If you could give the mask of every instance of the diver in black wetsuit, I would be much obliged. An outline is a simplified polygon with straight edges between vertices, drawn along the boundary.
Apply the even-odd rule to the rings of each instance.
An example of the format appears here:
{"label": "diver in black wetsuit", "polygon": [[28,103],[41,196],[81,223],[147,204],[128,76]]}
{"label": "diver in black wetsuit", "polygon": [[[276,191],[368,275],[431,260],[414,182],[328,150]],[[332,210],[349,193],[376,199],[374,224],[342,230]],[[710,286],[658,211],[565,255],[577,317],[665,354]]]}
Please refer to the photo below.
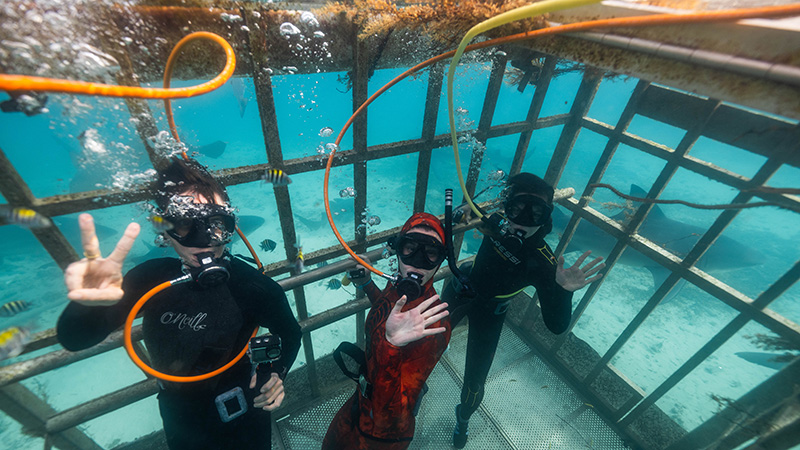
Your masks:
{"label": "diver in black wetsuit", "polygon": [[281,286],[244,262],[231,258],[225,246],[233,234],[235,221],[225,189],[198,163],[177,160],[160,175],[157,199],[161,219],[153,220],[161,226],[165,241],[172,245],[180,259],[166,258],[151,260],[134,267],[122,278],[122,264],[139,232],[138,224],[130,224],[113,252],[106,258],[101,257],[92,217],[83,213],[79,219],[85,258],[70,265],[64,274],[70,303],[60,317],[57,326],[59,340],[65,348],[74,351],[95,345],[123,324],[132,307],[147,291],[161,283],[191,272],[194,281],[174,285],[156,294],[143,308],[143,334],[153,368],[169,375],[186,376],[208,373],[231,360],[244,348],[256,326],[264,326],[281,339],[282,351],[279,359],[268,365],[261,364],[255,373],[246,357],[221,374],[204,381],[181,383],[160,380],[159,406],[167,442],[171,449],[269,449],[271,445],[271,411],[279,406],[284,398],[283,381],[299,350],[301,333]]}
{"label": "diver in black wetsuit", "polygon": [[488,233],[484,238],[473,263],[462,264],[461,271],[467,273],[476,297],[471,301],[461,293],[462,288],[456,279],[452,278],[443,289],[442,299],[452,306],[451,321],[453,329],[464,316],[469,316],[469,328],[464,380],[460,403],[456,408],[456,424],[453,435],[453,446],[463,449],[468,437],[468,421],[482,401],[486,379],[494,357],[508,306],[512,298],[525,287],[532,285],[537,291],[544,323],[553,333],[560,334],[567,330],[571,319],[571,306],[572,292],[600,278],[599,271],[606,266],[597,258],[580,268],[590,252],[584,253],[571,268],[564,268],[563,256],[557,260],[543,238],[552,230],[551,214],[554,191],[544,180],[530,173],[521,173],[510,178],[504,196],[505,215],[510,228],[518,234],[506,238]]}

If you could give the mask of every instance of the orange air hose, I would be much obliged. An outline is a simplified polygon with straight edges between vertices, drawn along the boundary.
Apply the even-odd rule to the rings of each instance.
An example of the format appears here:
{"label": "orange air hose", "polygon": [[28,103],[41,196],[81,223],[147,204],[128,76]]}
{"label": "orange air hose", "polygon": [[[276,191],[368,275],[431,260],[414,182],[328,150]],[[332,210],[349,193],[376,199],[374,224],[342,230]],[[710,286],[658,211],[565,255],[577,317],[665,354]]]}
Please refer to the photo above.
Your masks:
{"label": "orange air hose", "polygon": [[[141,369],[147,373],[157,378],[167,381],[182,383],[202,381],[213,377],[222,373],[234,365],[246,355],[248,349],[247,344],[234,359],[219,368],[215,370],[201,375],[191,376],[178,376],[166,374],[157,371],[149,366],[137,355],[132,346],[131,329],[135,318],[139,311],[149,299],[156,294],[173,285],[181,282],[190,280],[189,276],[161,283],[153,288],[140,298],[134,306],[129,314],[123,327],[124,335],[124,345],[127,352],[132,361]],[[258,326],[252,336],[253,338],[257,334]]]}
{"label": "orange air hose", "polygon": [[[800,4],[785,5],[679,14],[661,14],[645,16],[593,20],[549,27],[485,41],[467,46],[465,52],[544,36],[596,29],[657,26],[682,24],[721,22],[755,18],[765,18],[791,16],[800,14]],[[364,261],[348,246],[336,228],[330,209],[328,194],[329,174],[335,154],[345,134],[357,116],[382,94],[403,79],[435,63],[454,56],[454,50],[431,58],[405,71],[384,85],[367,99],[349,118],[336,138],[334,148],[328,158],[324,176],[323,197],[327,219],[337,239],[350,256],[366,268],[377,275],[388,279],[392,278]]]}
{"label": "orange air hose", "polygon": [[[168,59],[165,69],[163,88],[150,88],[108,85],[95,83],[16,75],[0,74],[0,90],[12,91],[21,90],[30,90],[40,92],[54,92],[100,96],[152,99],[164,99],[166,113],[172,135],[176,141],[180,142],[172,112],[170,98],[187,98],[201,95],[221,87],[234,73],[236,61],[233,49],[227,41],[219,35],[208,32],[194,32],[181,39],[173,49]],[[211,40],[219,44],[226,52],[226,63],[222,71],[214,79],[196,86],[181,88],[169,88],[174,63],[180,51],[188,42],[201,38]],[[124,346],[131,360],[145,372],[155,377],[168,381],[185,383],[206,380],[223,372],[238,362],[248,352],[247,344],[235,358],[223,366],[211,372],[195,376],[176,376],[162,373],[148,366],[136,353],[132,345],[131,328],[134,320],[139,311],[152,296],[181,280],[177,279],[160,284],[141,297],[127,316],[124,328]],[[256,253],[243,233],[237,225],[236,230],[253,256],[259,269],[263,267]],[[182,158],[189,160],[187,153],[182,151]],[[259,327],[255,328],[253,336],[257,334]]]}
{"label": "orange air hose", "polygon": [[[39,92],[53,92],[90,95],[98,96],[155,99],[187,98],[201,95],[221,87],[233,74],[235,67],[235,55],[233,49],[227,41],[219,35],[208,32],[195,32],[186,36],[176,45],[176,49],[182,47],[186,42],[199,38],[209,39],[219,44],[224,49],[227,59],[223,70],[213,79],[200,85],[181,88],[146,88],[138,86],[122,86],[97,83],[36,77],[32,76],[0,74],[0,90],[11,91],[27,90]],[[174,49],[170,59],[175,54]]]}

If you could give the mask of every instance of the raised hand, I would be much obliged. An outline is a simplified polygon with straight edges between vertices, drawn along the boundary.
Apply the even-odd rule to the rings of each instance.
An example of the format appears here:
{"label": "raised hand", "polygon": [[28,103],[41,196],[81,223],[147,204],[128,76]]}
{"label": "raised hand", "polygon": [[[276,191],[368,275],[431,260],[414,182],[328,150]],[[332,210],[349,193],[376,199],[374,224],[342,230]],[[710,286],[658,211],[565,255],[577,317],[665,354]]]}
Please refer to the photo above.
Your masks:
{"label": "raised hand", "polygon": [[94,221],[91,215],[84,213],[79,216],[79,222],[84,258],[69,265],[65,271],[65,283],[68,290],[68,299],[89,306],[103,306],[115,304],[122,298],[123,292],[121,288],[122,278],[122,265],[140,231],[139,225],[135,223],[130,223],[112,253],[106,258],[102,257],[95,231]]}
{"label": "raised hand", "polygon": [[427,328],[431,325],[448,316],[447,303],[441,303],[431,307],[434,302],[440,298],[437,294],[421,303],[416,307],[405,312],[401,312],[407,301],[406,296],[401,297],[395,304],[386,321],[386,338],[392,345],[403,346],[427,336],[438,334],[446,331],[445,327]]}
{"label": "raised hand", "polygon": [[565,269],[564,266],[565,261],[563,256],[559,257],[556,273],[556,281],[560,286],[569,291],[575,291],[601,278],[602,274],[597,273],[605,267],[605,263],[601,263],[604,257],[598,257],[588,263],[584,267],[580,267],[592,251],[585,251],[576,261],[571,267]]}
{"label": "raised hand", "polygon": [[[254,398],[254,408],[260,408],[266,411],[273,411],[281,405],[285,395],[283,382],[277,373],[272,373],[270,378],[260,389],[260,394]],[[252,389],[256,387],[257,379],[257,374],[253,374],[251,378],[250,387]]]}

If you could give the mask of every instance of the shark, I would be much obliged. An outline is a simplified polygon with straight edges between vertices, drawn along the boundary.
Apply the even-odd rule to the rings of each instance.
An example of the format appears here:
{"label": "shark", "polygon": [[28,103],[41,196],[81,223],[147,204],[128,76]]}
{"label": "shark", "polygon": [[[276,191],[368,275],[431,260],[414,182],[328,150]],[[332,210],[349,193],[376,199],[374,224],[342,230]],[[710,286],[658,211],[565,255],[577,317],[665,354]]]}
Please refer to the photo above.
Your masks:
{"label": "shark", "polygon": [[[679,257],[685,257],[705,232],[704,228],[669,218],[658,205],[655,205],[640,228],[640,234],[663,247]],[[716,241],[699,260],[697,267],[712,275],[716,272],[735,270],[760,265],[765,258],[757,249],[723,234]],[[584,221],[580,221],[574,236],[565,252],[591,250],[594,256],[608,256],[617,242],[616,239]],[[618,260],[619,264],[646,268],[653,277],[655,286],[659,286],[670,275],[670,271],[638,252],[627,248]],[[570,218],[557,207],[553,212],[553,229],[564,230]],[[660,304],[664,304],[675,298],[685,284],[685,280],[681,280]],[[646,197],[646,192],[639,186],[631,185],[631,196]],[[625,222],[625,213],[621,212],[611,218],[620,222]]]}

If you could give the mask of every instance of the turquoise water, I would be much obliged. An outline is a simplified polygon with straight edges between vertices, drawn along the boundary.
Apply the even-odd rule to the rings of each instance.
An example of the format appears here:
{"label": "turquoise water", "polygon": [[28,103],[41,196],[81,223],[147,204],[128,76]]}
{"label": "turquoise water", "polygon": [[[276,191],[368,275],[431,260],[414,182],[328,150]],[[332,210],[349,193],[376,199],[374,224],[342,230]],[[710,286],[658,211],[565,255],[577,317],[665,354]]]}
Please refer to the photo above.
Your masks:
{"label": "turquoise water", "polygon": [[[50,95],[49,113],[29,118],[18,114],[0,114],[0,146],[37,198],[112,186],[124,187],[148,177],[148,160],[123,101]],[[687,283],[670,302],[659,306],[611,362],[647,393],[653,390],[736,315],[736,311]],[[317,148],[333,141],[352,110],[351,96],[333,73],[272,77],[284,160],[318,155]],[[232,88],[227,85],[203,97],[173,102],[181,139],[192,148],[223,140],[228,145],[221,157],[197,156],[213,170],[268,162],[252,82],[245,79],[245,97],[251,99],[242,118]],[[709,395],[738,398],[776,371],[735,356],[736,352],[759,351],[746,336],[767,332],[758,324],[749,324],[657,403],[688,431],[710,417],[719,407]],[[28,230],[8,225],[0,228],[3,242],[0,303],[26,299],[33,308],[12,318],[0,318],[0,328],[25,324],[39,331],[53,327],[67,300],[61,272]],[[709,273],[750,297],[758,296],[797,260],[800,223],[797,214],[771,208],[743,210],[715,245],[736,242],[760,254],[758,264],[715,270],[709,261]],[[639,265],[616,265],[573,331],[603,354],[657,288],[649,271]],[[59,411],[144,379],[121,349],[22,382]],[[369,234],[401,225],[412,212],[417,155],[411,154],[368,163],[368,212],[381,218],[380,225],[367,227]],[[368,146],[420,137],[428,73],[399,83],[368,109]],[[323,159],[318,170],[292,176],[290,191],[297,234],[306,253],[337,244],[323,215],[322,196]],[[252,244],[270,238],[279,244],[273,253],[258,252],[264,265],[285,260],[272,186],[257,181],[228,188],[240,216],[251,216],[252,230],[245,230]],[[85,429],[105,448],[161,428],[154,397],[90,422]],[[144,230],[130,254],[126,270],[142,259],[170,254],[156,247],[141,203],[93,211],[103,252],[110,252],[128,221],[139,221]],[[621,145],[602,181],[626,191],[632,183],[649,190],[665,161]],[[700,203],[729,203],[737,191],[680,168],[662,196]],[[582,129],[558,187],[583,190],[607,139]],[[456,87],[457,106],[469,111],[458,118],[462,124],[478,121],[491,65],[471,62],[459,69]],[[689,154],[749,178],[763,162],[764,158],[703,138]],[[458,188],[451,148],[433,150],[426,211],[442,214],[444,188]],[[615,125],[636,79],[603,80],[588,116]],[[333,169],[330,185],[332,211],[341,234],[348,240],[354,236],[353,199],[338,197],[338,191],[353,185],[351,166]],[[561,126],[534,131],[523,169],[543,176],[561,131]],[[552,80],[540,118],[569,112],[581,75],[571,72]],[[478,190],[490,185],[489,172],[509,169],[518,137],[510,136],[488,140]],[[522,93],[504,82],[492,124],[524,120],[534,90],[531,86]],[[327,289],[327,279],[306,287],[309,314],[316,314],[353,299],[352,291]],[[315,355],[326,355],[342,340],[355,340],[355,320],[351,318],[312,333]],[[674,149],[684,131],[637,116],[628,131]],[[720,213],[670,206],[661,208],[669,219],[697,229],[706,229]],[[15,448],[39,448],[42,440],[20,435],[15,422],[0,416],[0,435]],[[795,322],[800,322],[800,287],[795,286],[769,307]],[[771,187],[796,187],[800,169],[784,167],[768,182]],[[604,209],[606,202],[625,203],[608,191],[599,190],[590,205],[613,217],[621,208]],[[79,246],[75,214],[56,218],[57,224],[78,250]],[[378,70],[369,82],[372,93],[401,70]],[[86,130],[96,130],[98,146],[92,152],[83,147],[78,136]],[[466,236],[462,258],[475,253],[481,241],[471,230]],[[437,134],[449,132],[444,94],[437,123]],[[148,102],[161,130],[167,130],[161,102]],[[471,145],[461,145],[461,165],[466,174]],[[248,253],[239,240],[232,244],[232,253]],[[327,126],[335,133],[323,139],[318,132]],[[581,252],[567,248],[568,264]],[[351,147],[352,133],[343,139],[343,150]],[[559,230],[554,230],[548,239],[555,248]],[[194,80],[173,83],[177,86],[200,83]],[[575,293],[574,306],[580,301],[584,290]],[[304,364],[302,350],[295,367]],[[390,270],[385,260],[377,267]],[[484,199],[497,195],[496,187]]]}

